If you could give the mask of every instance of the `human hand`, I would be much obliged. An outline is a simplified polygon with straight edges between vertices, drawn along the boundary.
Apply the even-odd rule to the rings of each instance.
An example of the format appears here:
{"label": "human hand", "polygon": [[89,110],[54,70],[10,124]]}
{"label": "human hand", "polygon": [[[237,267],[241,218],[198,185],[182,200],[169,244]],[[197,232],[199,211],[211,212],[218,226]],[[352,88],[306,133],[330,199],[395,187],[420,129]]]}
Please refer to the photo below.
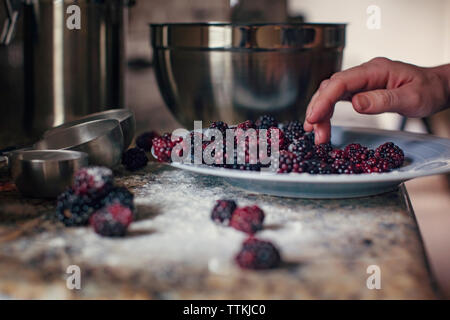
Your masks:
{"label": "human hand", "polygon": [[315,131],[315,144],[325,143],[330,140],[331,125],[330,120],[333,114],[335,103],[341,100],[351,101],[354,109],[358,112],[364,114],[378,114],[386,112],[395,112],[408,117],[425,117],[442,110],[450,106],[450,64],[433,68],[425,68],[383,58],[375,58],[366,63],[335,74],[329,79],[323,81],[308,105],[304,127],[306,131]]}

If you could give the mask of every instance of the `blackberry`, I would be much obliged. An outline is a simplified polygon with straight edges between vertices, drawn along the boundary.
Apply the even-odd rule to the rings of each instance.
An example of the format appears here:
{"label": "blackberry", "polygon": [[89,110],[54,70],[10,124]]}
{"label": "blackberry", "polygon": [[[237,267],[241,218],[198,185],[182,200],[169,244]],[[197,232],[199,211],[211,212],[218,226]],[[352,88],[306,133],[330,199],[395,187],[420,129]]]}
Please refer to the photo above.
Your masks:
{"label": "blackberry", "polygon": [[330,143],[325,143],[318,145],[314,145],[314,157],[315,157],[324,161],[327,161],[329,157],[329,154],[333,149]]}
{"label": "blackberry", "polygon": [[332,174],[333,170],[332,165],[322,160],[318,159],[311,159],[313,160],[309,160],[304,164],[306,168],[306,172],[312,174]]}
{"label": "blackberry", "polygon": [[88,196],[94,199],[101,197],[111,190],[113,183],[113,172],[109,168],[103,167],[87,167],[79,170],[75,173],[74,178],[73,187],[75,194],[79,195]]}
{"label": "blackberry", "polygon": [[244,242],[240,251],[235,258],[236,263],[243,269],[253,269],[257,270],[270,269],[275,268],[279,266],[281,262],[281,257],[278,249],[270,242],[257,239],[253,238],[249,238]]}
{"label": "blackberry", "polygon": [[251,129],[255,129],[256,127],[255,123],[254,122],[250,120],[246,120],[246,121],[241,123],[237,125],[236,129],[241,129],[245,131],[246,130]]}
{"label": "blackberry", "polygon": [[57,197],[56,216],[59,221],[63,222],[66,226],[70,227],[75,226],[82,226],[87,225],[89,219],[93,212],[100,208],[99,202],[93,200],[89,196],[83,195],[77,195],[72,188],[67,190]]}
{"label": "blackberry", "polygon": [[224,139],[226,136],[226,130],[230,128],[229,127],[228,124],[222,121],[217,121],[210,124],[209,129],[216,129],[220,131],[222,134]]}
{"label": "blackberry", "polygon": [[278,127],[278,123],[273,116],[269,115],[262,115],[255,123],[257,128],[260,129],[268,129],[272,127]]}
{"label": "blackberry", "polygon": [[278,149],[281,150],[285,150],[287,146],[286,140],[284,134],[282,130],[276,127],[270,127],[267,131],[266,135],[267,139],[268,155],[272,154],[271,153],[271,147],[274,139],[272,139],[272,133],[278,132],[278,142],[279,144]]}
{"label": "blackberry", "polygon": [[346,159],[340,158],[339,158],[335,160],[334,161],[331,165],[332,172],[338,174],[353,174],[354,172],[352,164]]}
{"label": "blackberry", "polygon": [[291,142],[304,136],[305,133],[302,122],[295,120],[297,121],[292,121],[286,124],[283,128],[283,130],[285,134],[287,140],[291,141]]}
{"label": "blackberry", "polygon": [[392,168],[397,168],[403,165],[404,161],[404,153],[402,149],[393,143],[392,142],[388,142],[381,145],[375,150],[375,157],[381,159],[383,159],[389,162],[392,166]]}
{"label": "blackberry", "polygon": [[288,147],[287,150],[295,154],[299,160],[306,160],[312,158],[312,157],[314,153],[314,144],[308,139],[304,137],[303,137],[299,139],[295,139]]}
{"label": "blackberry", "polygon": [[89,221],[91,226],[94,228],[95,232],[103,236],[112,237],[121,237],[125,235],[128,227],[133,220],[133,212],[129,207],[121,205],[120,203],[115,203],[102,208],[91,216]]}
{"label": "blackberry", "polygon": [[215,205],[211,213],[211,219],[217,223],[224,224],[228,225],[232,216],[233,213],[237,206],[235,202],[236,201],[223,199],[221,200],[217,200]]}
{"label": "blackberry", "polygon": [[154,138],[159,137],[159,134],[154,131],[149,131],[151,132],[146,132],[142,134],[136,138],[136,146],[140,148],[147,152],[150,152],[153,144],[152,141]]}
{"label": "blackberry", "polygon": [[134,196],[127,188],[123,187],[114,187],[105,197],[101,199],[101,205],[102,207],[110,205],[115,203],[119,203],[124,206],[129,208],[134,211]]}
{"label": "blackberry", "polygon": [[248,163],[242,164],[238,164],[234,163],[236,164],[227,164],[223,166],[228,169],[229,169],[245,171],[260,171],[262,166],[259,164],[252,164]]}
{"label": "blackberry", "polygon": [[345,159],[345,152],[343,150],[339,149],[333,149],[333,150],[329,152],[329,156],[333,161],[336,160],[341,159]]}
{"label": "blackberry", "polygon": [[356,143],[352,143],[352,144],[347,145],[344,150],[344,153],[345,157],[355,164],[359,164],[364,162],[371,157],[373,157],[374,151],[366,147]]}
{"label": "blackberry", "polygon": [[255,206],[249,206],[235,209],[230,221],[230,226],[236,229],[244,232],[249,234],[253,234],[262,229],[263,227],[263,223],[265,215],[263,211],[258,206],[254,205]]}
{"label": "blackberry", "polygon": [[124,152],[124,153],[122,157],[122,163],[126,168],[127,170],[131,171],[135,171],[140,169],[146,166],[148,162],[148,159],[145,153],[145,151],[139,148],[132,148]]}
{"label": "blackberry", "polygon": [[172,150],[175,146],[178,143],[182,142],[183,139],[181,137],[176,139],[172,141],[170,133],[165,133],[163,136],[154,138],[152,141],[153,146],[153,150],[156,157],[160,162],[171,162],[171,158]]}
{"label": "blackberry", "polygon": [[280,151],[279,161],[278,168],[278,173],[283,173],[298,172],[299,170],[299,164],[297,158],[295,154],[291,152],[282,150],[284,151]]}
{"label": "blackberry", "polygon": [[369,173],[388,172],[392,170],[393,166],[391,162],[385,159],[384,159],[373,157],[368,159],[368,160],[364,162],[361,169],[363,173]]}

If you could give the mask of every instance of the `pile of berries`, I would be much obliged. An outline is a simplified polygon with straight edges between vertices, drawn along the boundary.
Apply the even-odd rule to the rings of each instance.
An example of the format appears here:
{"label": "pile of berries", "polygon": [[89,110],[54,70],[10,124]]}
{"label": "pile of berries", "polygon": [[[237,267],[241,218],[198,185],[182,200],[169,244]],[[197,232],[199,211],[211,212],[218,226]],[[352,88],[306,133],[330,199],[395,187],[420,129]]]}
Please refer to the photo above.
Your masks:
{"label": "pile of berries", "polygon": [[211,218],[214,222],[232,227],[249,235],[249,237],[243,244],[242,248],[235,258],[236,263],[242,268],[247,269],[269,269],[274,268],[280,265],[281,259],[279,251],[271,242],[260,240],[254,237],[255,233],[263,229],[263,223],[265,215],[262,209],[255,205],[243,207],[238,207],[235,201],[226,199],[217,200],[211,214]]}
{"label": "pile of berries", "polygon": [[127,228],[133,220],[134,214],[133,194],[129,192],[126,188],[114,186],[113,178],[113,174],[110,169],[102,167],[88,167],[80,169],[75,175],[73,185],[58,197],[56,208],[56,217],[68,227],[77,226],[83,226],[90,223],[96,232],[103,236],[117,237],[125,235]]}
{"label": "pile of berries", "polygon": [[[263,157],[270,157],[270,151],[274,140],[272,136],[275,131],[278,136],[278,147],[280,154],[278,161],[277,172],[282,173],[337,174],[355,174],[388,172],[402,166],[405,158],[402,149],[390,141],[373,150],[358,143],[352,143],[341,149],[335,148],[329,143],[314,145],[314,133],[306,133],[300,121],[293,121],[280,125],[272,116],[264,115],[254,122],[250,120],[243,122],[232,128],[222,121],[218,121],[211,124],[209,129],[219,129],[223,135],[223,150],[213,150],[214,163],[207,163],[203,158],[203,163],[219,167],[249,171],[259,171],[264,167],[269,167],[268,161]],[[160,162],[170,162],[173,149],[179,143],[184,143],[184,139],[180,138],[172,141],[170,134],[163,135],[165,136],[153,138],[154,153]],[[208,130],[203,133],[191,133],[191,145],[179,149],[187,150],[191,147],[191,156],[193,157],[195,148],[200,142],[202,151],[208,151],[208,145],[213,142],[206,139]],[[228,128],[234,130],[235,144],[233,152],[227,152],[227,144],[225,132]],[[237,144],[241,137],[250,129],[256,130],[256,134],[253,138],[249,135],[244,136],[245,149],[239,148]],[[264,144],[260,142],[259,133],[261,129],[267,129],[267,137]],[[257,152],[251,152],[252,145]],[[197,135],[197,139],[192,138]]]}

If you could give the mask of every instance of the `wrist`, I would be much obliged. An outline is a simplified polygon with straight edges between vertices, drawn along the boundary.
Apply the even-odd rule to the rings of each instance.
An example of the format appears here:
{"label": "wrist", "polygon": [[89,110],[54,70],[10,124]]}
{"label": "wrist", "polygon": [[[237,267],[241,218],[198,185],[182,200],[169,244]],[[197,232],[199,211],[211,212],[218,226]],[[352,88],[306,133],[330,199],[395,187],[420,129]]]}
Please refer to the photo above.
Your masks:
{"label": "wrist", "polygon": [[436,67],[430,69],[441,79],[446,95],[446,108],[450,108],[450,64],[445,64],[447,65],[443,65]]}

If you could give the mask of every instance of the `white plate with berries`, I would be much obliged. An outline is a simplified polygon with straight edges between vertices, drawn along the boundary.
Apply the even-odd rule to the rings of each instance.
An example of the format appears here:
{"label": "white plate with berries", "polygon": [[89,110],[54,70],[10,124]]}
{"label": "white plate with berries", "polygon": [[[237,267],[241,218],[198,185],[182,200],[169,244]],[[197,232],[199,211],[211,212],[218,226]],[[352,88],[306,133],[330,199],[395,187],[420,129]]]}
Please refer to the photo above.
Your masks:
{"label": "white plate with berries", "polygon": [[[312,154],[305,152],[305,140],[310,139],[307,135],[287,144],[284,151],[280,152],[279,168],[278,173],[263,171],[249,171],[255,167],[245,166],[238,166],[241,170],[206,165],[175,162],[169,164],[174,167],[200,174],[221,177],[232,186],[252,192],[285,197],[314,198],[324,199],[329,198],[348,198],[370,196],[395,190],[401,183],[419,177],[446,173],[450,172],[450,139],[440,138],[435,136],[399,131],[390,131],[371,128],[343,127],[334,126],[332,130],[332,148],[313,147]],[[289,136],[292,140],[293,133],[280,126],[287,141]],[[153,148],[152,155],[158,159]]]}

